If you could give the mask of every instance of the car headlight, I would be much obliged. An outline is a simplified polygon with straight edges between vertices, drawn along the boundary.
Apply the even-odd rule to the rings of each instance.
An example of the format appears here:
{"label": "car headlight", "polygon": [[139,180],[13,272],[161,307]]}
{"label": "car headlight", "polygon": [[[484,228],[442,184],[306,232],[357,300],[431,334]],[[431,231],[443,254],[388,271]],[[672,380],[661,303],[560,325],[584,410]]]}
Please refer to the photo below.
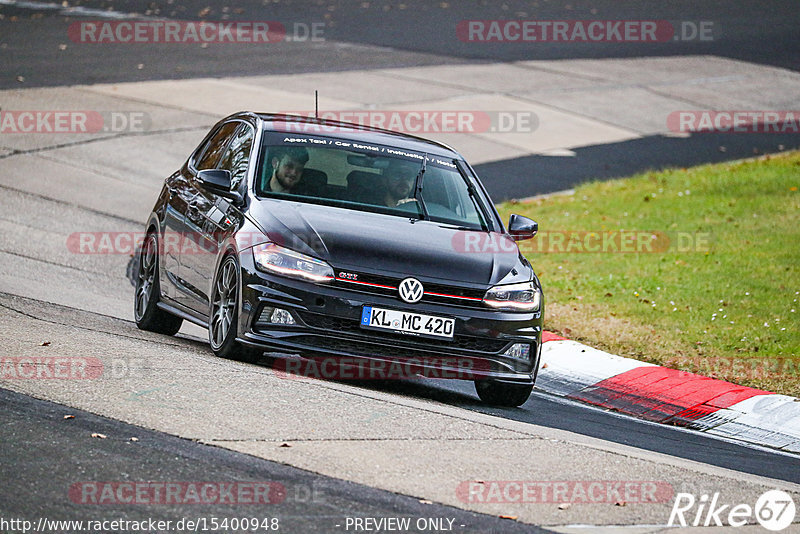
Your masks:
{"label": "car headlight", "polygon": [[511,311],[523,311],[530,312],[539,310],[541,302],[541,290],[531,282],[495,286],[489,289],[484,296],[483,302],[487,305],[498,310]]}
{"label": "car headlight", "polygon": [[319,283],[333,280],[334,272],[331,266],[326,262],[280,246],[273,243],[266,243],[253,247],[253,253],[256,266],[261,270],[275,274]]}

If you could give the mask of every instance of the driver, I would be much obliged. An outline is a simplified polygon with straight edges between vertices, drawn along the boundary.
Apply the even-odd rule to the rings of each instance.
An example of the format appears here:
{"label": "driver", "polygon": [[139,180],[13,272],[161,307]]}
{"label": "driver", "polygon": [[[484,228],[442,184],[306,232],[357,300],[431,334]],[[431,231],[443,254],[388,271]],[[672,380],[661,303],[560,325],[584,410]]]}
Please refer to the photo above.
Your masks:
{"label": "driver", "polygon": [[287,147],[285,148],[278,148],[271,157],[272,175],[267,184],[266,189],[268,191],[284,193],[291,193],[293,188],[298,184],[302,176],[305,164],[309,161],[309,156],[307,150],[302,147]]}
{"label": "driver", "polygon": [[387,207],[394,207],[409,202],[416,201],[415,198],[410,197],[418,171],[418,167],[415,163],[392,158],[383,173],[386,189],[384,197],[384,202]]}

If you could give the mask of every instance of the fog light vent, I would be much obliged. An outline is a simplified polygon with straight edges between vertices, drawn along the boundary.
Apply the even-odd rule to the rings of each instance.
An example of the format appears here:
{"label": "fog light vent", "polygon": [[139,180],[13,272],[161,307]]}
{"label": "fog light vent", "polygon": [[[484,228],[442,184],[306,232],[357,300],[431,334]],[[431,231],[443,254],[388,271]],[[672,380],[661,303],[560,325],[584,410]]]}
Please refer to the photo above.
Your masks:
{"label": "fog light vent", "polygon": [[296,324],[296,322],[289,311],[281,308],[274,308],[266,305],[262,310],[257,323],[292,325]]}
{"label": "fog light vent", "polygon": [[530,345],[525,343],[515,343],[504,352],[503,354],[512,358],[527,361],[530,359]]}

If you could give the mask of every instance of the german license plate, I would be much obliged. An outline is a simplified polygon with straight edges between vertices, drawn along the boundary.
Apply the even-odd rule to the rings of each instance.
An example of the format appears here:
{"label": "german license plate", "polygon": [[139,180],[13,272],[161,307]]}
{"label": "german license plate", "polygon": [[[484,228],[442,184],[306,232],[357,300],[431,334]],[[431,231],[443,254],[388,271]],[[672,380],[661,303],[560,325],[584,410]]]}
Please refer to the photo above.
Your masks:
{"label": "german license plate", "polygon": [[384,330],[412,335],[452,340],[455,322],[454,318],[448,318],[403,311],[364,306],[362,310],[361,327],[371,329]]}

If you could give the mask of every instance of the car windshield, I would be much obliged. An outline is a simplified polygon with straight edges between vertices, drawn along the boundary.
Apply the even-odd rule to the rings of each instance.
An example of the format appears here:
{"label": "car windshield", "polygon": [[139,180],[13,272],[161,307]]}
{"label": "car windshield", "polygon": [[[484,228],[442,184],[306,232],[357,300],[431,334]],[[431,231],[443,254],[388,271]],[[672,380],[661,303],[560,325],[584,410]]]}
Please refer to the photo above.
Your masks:
{"label": "car windshield", "polygon": [[462,174],[454,161],[417,152],[339,139],[320,137],[288,137],[264,136],[256,176],[256,195],[263,197],[287,198],[296,201],[329,205],[447,223],[475,229],[488,229],[487,215],[476,190]]}

